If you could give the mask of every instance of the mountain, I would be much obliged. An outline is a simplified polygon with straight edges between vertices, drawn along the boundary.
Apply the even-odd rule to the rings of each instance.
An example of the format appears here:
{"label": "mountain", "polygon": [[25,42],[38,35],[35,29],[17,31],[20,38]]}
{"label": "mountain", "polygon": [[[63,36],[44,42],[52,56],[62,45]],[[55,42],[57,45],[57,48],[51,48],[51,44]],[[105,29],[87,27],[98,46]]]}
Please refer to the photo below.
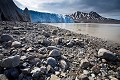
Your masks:
{"label": "mountain", "polygon": [[29,12],[31,16],[32,22],[46,23],[73,23],[74,22],[72,18],[68,16],[63,16],[65,15],[51,13],[39,12],[30,10]]}
{"label": "mountain", "polygon": [[21,21],[30,22],[31,21],[30,16],[28,12],[29,12],[27,8],[22,12],[20,12],[18,7],[17,7],[13,1],[14,0],[0,0],[0,21]]}
{"label": "mountain", "polygon": [[78,11],[70,15],[65,15],[71,17],[74,21],[76,23],[120,23],[120,20],[110,19],[112,18],[107,18],[103,17],[97,13],[92,11],[90,13],[86,13]]}

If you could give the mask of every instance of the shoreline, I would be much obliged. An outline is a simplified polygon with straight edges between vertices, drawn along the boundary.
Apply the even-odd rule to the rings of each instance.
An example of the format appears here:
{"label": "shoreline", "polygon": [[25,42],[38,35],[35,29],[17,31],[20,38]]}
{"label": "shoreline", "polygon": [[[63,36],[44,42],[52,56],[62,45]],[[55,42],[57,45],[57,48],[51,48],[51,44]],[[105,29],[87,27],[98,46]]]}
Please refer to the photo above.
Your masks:
{"label": "shoreline", "polygon": [[[54,26],[37,23],[17,22],[14,25],[14,22],[7,22],[7,24],[5,23],[0,23],[1,28],[0,29],[0,35],[4,37],[5,36],[2,34],[7,34],[7,42],[5,37],[1,39],[0,48],[1,53],[0,56],[0,74],[6,75],[8,79],[19,79],[21,80],[29,78],[35,80],[33,79],[42,80],[62,80],[83,79],[87,80],[100,79],[120,79],[120,72],[119,74],[120,67],[119,62],[120,64],[120,44],[109,41],[104,41],[103,39],[86,35],[82,34],[79,34],[63,29]],[[99,56],[99,52],[101,48],[107,49],[106,51],[107,55],[105,55]],[[9,74],[12,74],[11,71],[15,72],[15,74],[11,75]],[[14,61],[15,60],[19,63],[15,63]],[[114,57],[112,59],[108,58],[110,57]],[[17,77],[14,76],[17,75]],[[11,38],[9,37],[12,36]]]}

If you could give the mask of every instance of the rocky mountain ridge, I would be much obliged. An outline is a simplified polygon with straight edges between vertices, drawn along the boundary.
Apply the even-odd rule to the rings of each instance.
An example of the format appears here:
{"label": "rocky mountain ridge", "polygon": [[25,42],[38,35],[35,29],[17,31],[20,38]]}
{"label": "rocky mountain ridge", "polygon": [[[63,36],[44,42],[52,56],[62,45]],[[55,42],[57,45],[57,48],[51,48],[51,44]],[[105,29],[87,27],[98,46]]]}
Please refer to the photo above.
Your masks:
{"label": "rocky mountain ridge", "polygon": [[107,18],[103,17],[97,13],[93,11],[89,12],[90,13],[86,13],[78,11],[72,14],[66,16],[69,16],[73,19],[75,23],[120,23],[120,20],[110,19],[112,18]]}

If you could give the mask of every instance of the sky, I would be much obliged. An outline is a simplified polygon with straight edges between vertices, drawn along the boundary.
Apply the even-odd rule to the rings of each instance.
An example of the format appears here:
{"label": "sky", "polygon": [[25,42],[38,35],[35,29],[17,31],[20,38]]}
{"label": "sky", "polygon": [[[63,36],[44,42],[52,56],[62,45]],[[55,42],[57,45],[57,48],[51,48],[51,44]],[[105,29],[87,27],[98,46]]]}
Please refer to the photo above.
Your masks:
{"label": "sky", "polygon": [[118,19],[120,20],[120,0],[13,0],[17,6],[21,8],[22,9],[24,9],[26,7],[30,10],[32,10],[42,12],[48,12],[52,13],[65,14],[71,14],[77,11],[86,12],[94,11],[105,17],[111,18]]}

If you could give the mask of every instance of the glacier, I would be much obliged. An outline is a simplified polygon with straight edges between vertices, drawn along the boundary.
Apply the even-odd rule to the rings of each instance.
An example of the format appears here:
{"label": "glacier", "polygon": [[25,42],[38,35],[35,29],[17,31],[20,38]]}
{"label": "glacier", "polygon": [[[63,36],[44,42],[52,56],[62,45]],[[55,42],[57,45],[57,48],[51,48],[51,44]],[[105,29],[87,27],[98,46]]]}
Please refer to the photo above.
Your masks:
{"label": "glacier", "polygon": [[[32,22],[43,23],[74,23],[74,20],[70,17],[65,15],[52,13],[48,13],[35,11],[29,10],[29,13],[31,17]],[[19,11],[22,12],[23,12],[23,10],[19,8]]]}
{"label": "glacier", "polygon": [[48,13],[42,12],[32,11],[30,10],[29,12],[31,16],[32,22],[46,23],[73,23],[74,22],[73,19],[68,16],[67,16],[60,14]]}

